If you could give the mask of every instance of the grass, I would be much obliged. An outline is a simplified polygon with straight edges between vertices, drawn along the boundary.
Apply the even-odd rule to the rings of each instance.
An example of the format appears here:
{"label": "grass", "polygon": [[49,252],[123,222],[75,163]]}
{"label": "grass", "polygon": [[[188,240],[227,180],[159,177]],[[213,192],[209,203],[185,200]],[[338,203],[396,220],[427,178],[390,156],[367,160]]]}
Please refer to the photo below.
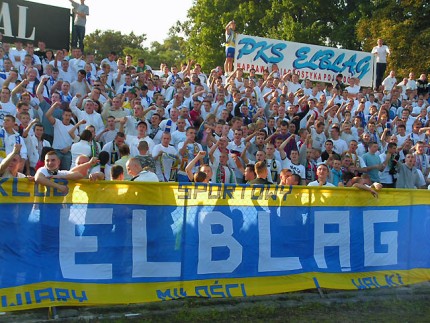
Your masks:
{"label": "grass", "polygon": [[[276,295],[244,298],[219,299],[189,298],[171,301],[143,304],[136,304],[112,306],[57,308],[60,322],[92,322],[97,323],[148,322],[258,322],[266,323],[279,322],[382,322],[430,322],[430,285],[425,283],[423,287],[391,289],[385,291],[386,293],[376,290],[349,292],[328,291],[323,299],[314,291],[309,291]],[[0,322],[48,322],[46,309],[13,312],[0,318]]]}
{"label": "grass", "polygon": [[240,304],[230,305],[220,305],[213,308],[199,305],[195,307],[185,306],[174,311],[152,313],[146,311],[135,317],[116,319],[98,319],[97,322],[128,322],[132,321],[147,322],[265,322],[350,322],[430,322],[430,295],[428,299],[412,300],[405,300],[359,301],[342,303],[332,302],[327,304],[319,303],[311,303],[295,306],[289,306],[281,301],[264,302],[240,306]]}

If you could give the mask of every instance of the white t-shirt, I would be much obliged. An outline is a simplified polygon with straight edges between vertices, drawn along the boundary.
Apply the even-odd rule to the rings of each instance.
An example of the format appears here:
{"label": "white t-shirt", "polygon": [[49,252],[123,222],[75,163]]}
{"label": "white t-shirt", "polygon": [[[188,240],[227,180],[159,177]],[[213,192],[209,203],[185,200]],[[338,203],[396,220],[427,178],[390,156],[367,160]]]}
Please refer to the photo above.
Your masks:
{"label": "white t-shirt", "polygon": [[332,139],[331,139],[333,143],[333,149],[337,154],[342,155],[342,153],[348,150],[348,146],[345,140],[344,140],[340,138],[336,140]]}
{"label": "white t-shirt", "polygon": [[156,174],[152,172],[145,170],[141,172],[140,172],[138,176],[132,181],[141,182],[159,182],[159,180]]}
{"label": "white t-shirt", "polygon": [[372,50],[372,54],[373,54],[377,53],[376,58],[377,63],[386,63],[387,61],[387,54],[389,54],[390,53],[389,48],[385,45],[381,45],[383,46],[375,46]]}
{"label": "white t-shirt", "polygon": [[16,114],[16,106],[12,103],[11,102],[5,103],[1,103],[0,101],[0,126],[3,126],[3,122],[4,118],[6,115],[10,115],[15,116]]}
{"label": "white t-shirt", "polygon": [[[154,145],[152,152],[152,156],[155,160],[156,172],[158,178],[160,182],[166,182],[170,181],[172,167],[176,161],[178,157],[178,151],[174,147],[170,145],[166,147],[161,144]],[[164,153],[158,158],[157,158],[160,152]]]}
{"label": "white t-shirt", "polygon": [[155,145],[153,141],[149,136],[145,136],[144,138],[139,138],[136,136],[127,135],[126,143],[130,146],[130,149],[135,148],[136,150],[140,141],[144,141],[148,143],[149,150],[147,151],[151,154]]}
{"label": "white t-shirt", "polygon": [[289,169],[291,170],[293,174],[298,174],[301,178],[303,180],[307,179],[306,178],[306,170],[304,166],[300,164],[294,164],[287,158],[285,158],[283,168]]}
{"label": "white t-shirt", "polygon": [[[45,177],[50,178],[53,176],[48,169],[44,166],[44,167],[39,168],[36,173],[36,176],[38,173],[42,173]],[[57,176],[65,176],[71,173],[70,171],[64,170],[58,170],[57,172]]]}
{"label": "white t-shirt", "polygon": [[[73,144],[73,140],[69,133],[68,132],[73,128],[73,124],[65,125],[64,125],[62,121],[58,119],[55,119],[55,124],[53,125],[54,131],[54,133],[53,148],[56,149],[60,150],[70,146]],[[77,135],[77,131],[75,131],[76,136]]]}
{"label": "white t-shirt", "polygon": [[173,132],[171,136],[171,145],[172,143],[175,147],[177,149],[180,142],[184,142],[186,139],[186,131],[180,132],[182,131],[177,130]]}
{"label": "white t-shirt", "polygon": [[[314,181],[309,183],[307,186],[320,186],[318,180],[316,180]],[[324,185],[321,186],[325,186],[330,187],[334,187],[336,186],[331,183],[327,181]]]}
{"label": "white t-shirt", "polygon": [[170,119],[166,119],[162,121],[161,121],[160,125],[159,125],[163,132],[167,131],[168,132],[172,133],[177,130],[177,127],[176,122]]}
{"label": "white t-shirt", "polygon": [[83,140],[79,140],[81,141],[72,144],[71,148],[72,160],[71,168],[72,168],[76,166],[76,160],[78,156],[83,155],[90,157],[92,154],[92,150],[90,145],[88,141]]}
{"label": "white t-shirt", "polygon": [[[26,145],[23,138],[17,133],[15,131],[11,134],[8,134],[7,131],[2,128],[0,128],[0,136],[3,142],[5,154],[7,155],[9,154],[13,151],[15,143],[16,144],[21,144],[20,156],[24,159],[27,159],[27,150]],[[0,157],[0,161],[4,159]]]}
{"label": "white t-shirt", "polygon": [[14,49],[10,49],[9,54],[9,58],[11,59],[12,63],[17,70],[22,64],[27,53],[25,49],[17,50],[16,48]]}

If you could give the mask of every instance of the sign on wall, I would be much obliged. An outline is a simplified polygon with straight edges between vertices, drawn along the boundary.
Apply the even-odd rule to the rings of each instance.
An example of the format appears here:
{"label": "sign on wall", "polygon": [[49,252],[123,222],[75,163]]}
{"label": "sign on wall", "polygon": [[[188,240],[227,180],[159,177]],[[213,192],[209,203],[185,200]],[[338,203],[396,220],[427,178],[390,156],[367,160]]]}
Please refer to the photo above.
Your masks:
{"label": "sign on wall", "polygon": [[58,49],[69,48],[70,28],[70,9],[52,6],[21,0],[9,0],[7,1],[0,1],[0,31],[3,35],[3,41],[13,43],[17,40],[21,40],[23,43],[32,42],[37,46],[37,41],[44,41],[49,49]]}
{"label": "sign on wall", "polygon": [[257,74],[262,74],[265,69],[271,70],[272,64],[277,64],[281,75],[290,72],[298,74],[301,79],[307,78],[313,81],[328,82],[333,82],[338,74],[342,74],[346,83],[350,77],[356,77],[360,79],[360,86],[372,86],[373,62],[373,55],[370,53],[313,45],[238,34],[236,38],[235,66],[243,68],[245,72],[249,72],[250,68],[255,68]]}

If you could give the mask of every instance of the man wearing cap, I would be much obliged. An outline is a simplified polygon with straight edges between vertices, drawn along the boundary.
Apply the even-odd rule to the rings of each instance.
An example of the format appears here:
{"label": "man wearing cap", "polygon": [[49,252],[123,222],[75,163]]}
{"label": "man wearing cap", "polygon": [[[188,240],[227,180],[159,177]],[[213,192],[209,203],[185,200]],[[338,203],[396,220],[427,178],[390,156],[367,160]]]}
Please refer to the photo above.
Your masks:
{"label": "man wearing cap", "polygon": [[344,90],[346,86],[345,85],[343,82],[343,74],[337,74],[334,82],[333,83],[333,87],[339,92],[340,92]]}

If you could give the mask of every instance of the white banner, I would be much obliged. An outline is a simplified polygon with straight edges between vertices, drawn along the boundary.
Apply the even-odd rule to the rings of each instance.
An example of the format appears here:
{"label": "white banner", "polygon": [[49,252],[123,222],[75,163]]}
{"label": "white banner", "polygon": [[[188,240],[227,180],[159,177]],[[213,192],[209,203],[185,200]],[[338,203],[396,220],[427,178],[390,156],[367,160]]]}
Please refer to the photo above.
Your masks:
{"label": "white banner", "polygon": [[243,68],[245,72],[249,72],[250,68],[255,68],[257,74],[262,74],[265,69],[271,70],[272,64],[277,64],[281,75],[290,72],[297,73],[301,79],[307,78],[313,81],[332,82],[335,80],[337,74],[342,74],[344,78],[344,82],[348,82],[350,77],[359,77],[361,86],[372,86],[373,64],[374,57],[371,53],[341,49],[265,38],[249,36],[241,34],[237,34],[236,40],[235,61],[235,66]]}

